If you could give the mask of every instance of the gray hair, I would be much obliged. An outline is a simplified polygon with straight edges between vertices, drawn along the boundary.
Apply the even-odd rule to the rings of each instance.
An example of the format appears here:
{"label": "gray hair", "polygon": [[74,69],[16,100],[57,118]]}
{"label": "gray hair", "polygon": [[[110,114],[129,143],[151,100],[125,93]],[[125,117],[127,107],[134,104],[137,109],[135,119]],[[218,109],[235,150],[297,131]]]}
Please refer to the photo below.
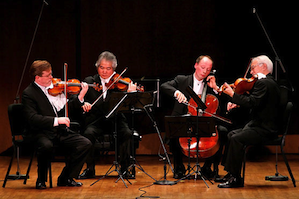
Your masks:
{"label": "gray hair", "polygon": [[108,61],[111,61],[112,62],[112,66],[113,70],[115,70],[117,66],[117,61],[116,56],[112,53],[108,51],[106,51],[102,52],[99,56],[98,59],[95,64],[96,67],[98,68],[100,66],[100,62],[104,59]]}
{"label": "gray hair", "polygon": [[270,60],[268,56],[264,55],[260,55],[260,56],[255,57],[251,60],[258,60],[259,64],[260,63],[266,64],[268,70],[272,75],[273,69],[273,64],[271,60]]}

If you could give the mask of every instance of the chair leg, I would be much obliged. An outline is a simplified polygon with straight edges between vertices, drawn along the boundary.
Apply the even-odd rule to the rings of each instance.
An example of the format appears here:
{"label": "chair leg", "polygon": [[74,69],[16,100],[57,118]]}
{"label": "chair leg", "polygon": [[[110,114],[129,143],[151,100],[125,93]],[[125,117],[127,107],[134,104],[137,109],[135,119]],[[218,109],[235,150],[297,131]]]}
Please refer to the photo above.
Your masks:
{"label": "chair leg", "polygon": [[281,152],[283,156],[284,160],[284,161],[288,170],[290,176],[292,180],[294,187],[296,187],[296,182],[293,175],[287,159],[285,153],[283,149],[283,146],[281,146]]}
{"label": "chair leg", "polygon": [[243,165],[242,164],[243,167],[242,176],[243,174],[242,179],[244,185],[245,179],[245,173],[246,159],[246,154],[247,146],[244,146],[243,150],[244,150]]}
{"label": "chair leg", "polygon": [[35,155],[35,152],[33,152],[28,166],[25,179],[24,180],[23,184],[26,184],[27,182],[28,177],[29,179],[29,174],[31,167],[33,159]]}
{"label": "chair leg", "polygon": [[6,183],[9,176],[10,171],[12,166],[13,160],[16,154],[16,151],[15,146],[13,146],[14,150],[13,148],[13,153],[11,157],[10,163],[8,168],[7,171],[4,181],[2,187],[5,188]]}
{"label": "chair leg", "polygon": [[49,180],[50,188],[53,188],[52,177],[52,173],[51,164],[51,160],[49,163],[48,169],[49,169],[48,173],[49,171]]}

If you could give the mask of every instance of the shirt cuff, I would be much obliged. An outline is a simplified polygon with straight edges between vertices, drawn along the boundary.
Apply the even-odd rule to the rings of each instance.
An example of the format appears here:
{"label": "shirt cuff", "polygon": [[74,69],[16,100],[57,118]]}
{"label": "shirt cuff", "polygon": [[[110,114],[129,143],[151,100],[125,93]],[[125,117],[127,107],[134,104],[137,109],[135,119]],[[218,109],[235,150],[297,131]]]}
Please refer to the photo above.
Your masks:
{"label": "shirt cuff", "polygon": [[78,96],[78,99],[82,105],[84,102],[84,97],[82,101],[81,101]]}
{"label": "shirt cuff", "polygon": [[53,124],[54,127],[59,125],[58,122],[58,118],[56,116],[54,119],[54,126]]}

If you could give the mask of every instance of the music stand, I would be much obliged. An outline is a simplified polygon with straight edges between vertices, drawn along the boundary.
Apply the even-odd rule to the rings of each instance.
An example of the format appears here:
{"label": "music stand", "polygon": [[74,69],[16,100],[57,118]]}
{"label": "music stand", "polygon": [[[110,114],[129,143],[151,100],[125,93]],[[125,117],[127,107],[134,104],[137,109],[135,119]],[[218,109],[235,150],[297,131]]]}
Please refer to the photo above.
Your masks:
{"label": "music stand", "polygon": [[214,118],[205,116],[199,117],[194,116],[187,114],[186,115],[176,116],[165,116],[165,120],[166,126],[165,125],[166,132],[166,136],[170,138],[181,137],[195,137],[197,133],[193,130],[196,129],[197,123],[198,121],[199,130],[198,128],[200,137],[211,137],[215,131],[215,122]]}
{"label": "music stand", "polygon": [[205,104],[193,90],[191,87],[192,86],[188,86],[187,88],[186,86],[186,90],[196,103],[198,105],[197,110],[198,111],[199,109],[204,110],[208,107],[205,105]]}
{"label": "music stand", "polygon": [[[196,165],[192,168],[196,167],[196,170],[195,168],[194,172],[188,174],[188,175],[177,181],[178,182],[184,179],[188,178],[192,175],[195,174],[195,180],[197,179],[197,175],[201,177],[201,178],[205,183],[208,188],[209,188],[208,184],[206,182],[201,173],[201,168],[199,164],[199,140],[200,136],[199,121],[202,117],[198,117],[199,115],[199,110],[205,111],[204,110],[207,108],[205,104],[192,89],[191,86],[187,86],[186,89],[186,90],[196,103],[197,104],[196,111],[197,109],[197,113],[195,117],[195,124],[196,122],[195,129],[195,136],[197,141],[196,150]],[[211,129],[211,122],[209,122],[204,125],[200,125],[202,126],[206,126],[206,125],[210,126],[209,129]],[[214,128],[216,126],[213,126],[213,130]],[[209,181],[213,184],[210,180]],[[212,118],[211,119],[212,121]],[[190,149],[189,150],[190,152]],[[189,161],[190,163],[190,160]],[[189,166],[190,168],[190,165]]]}
{"label": "music stand", "polygon": [[[129,111],[133,105],[136,105],[136,107],[141,107],[143,103],[146,103],[144,101],[151,99],[152,100],[149,93],[132,92],[128,93],[124,92],[115,92],[110,94],[108,104],[109,102],[110,112],[104,117],[107,119],[114,115],[115,117],[115,129],[113,133],[113,134],[115,141],[115,159],[113,163],[104,176],[99,179],[90,185],[91,186],[112,173],[113,171],[117,172],[119,177],[116,181],[117,182],[121,179],[125,185],[127,188],[127,186],[124,180],[123,175],[126,173],[122,173],[119,169],[119,164],[117,160],[118,155],[117,154],[117,119],[116,115],[118,112]],[[143,168],[139,165],[134,164],[129,166],[133,167],[134,166],[138,168],[153,179],[155,180],[154,178],[145,172]],[[114,170],[110,170],[114,167],[115,167]],[[132,183],[127,179],[130,184]],[[133,133],[132,136],[134,136]]]}
{"label": "music stand", "polygon": [[[155,181],[157,180],[154,178],[146,172],[138,162],[135,157],[134,148],[134,113],[139,110],[142,110],[146,105],[151,104],[154,102],[154,92],[130,92],[128,93],[127,94],[127,98],[123,104],[121,110],[119,111],[126,112],[130,112],[132,115],[132,132],[133,132],[131,141],[132,149],[132,153],[130,159],[131,159],[131,163],[128,168],[123,174],[123,175],[132,168],[133,168],[133,177],[135,177],[134,167],[135,168],[136,167]],[[118,94],[116,93],[116,95],[120,95]]]}
{"label": "music stand", "polygon": [[[119,164],[117,160],[118,155],[117,154],[117,117],[116,115],[118,111],[122,106],[123,101],[124,102],[128,95],[126,94],[122,94],[122,96],[115,96],[111,95],[111,100],[109,100],[109,107],[113,107],[111,111],[105,116],[106,118],[107,119],[111,117],[113,115],[115,115],[115,129],[113,133],[113,136],[115,140],[115,159],[113,162],[113,163],[106,173],[106,174],[90,185],[91,186],[92,186],[99,181],[104,178],[111,174],[113,171],[117,172],[119,177],[123,182],[125,184],[126,188],[128,188],[127,184],[125,182],[119,169]],[[113,168],[114,166],[114,170],[110,170]],[[129,180],[128,182],[131,184],[131,183]]]}
{"label": "music stand", "polygon": [[198,117],[190,115],[186,114],[188,115],[176,116],[165,116],[165,125],[166,133],[167,137],[171,138],[184,137],[196,137],[197,141],[196,151],[196,155],[197,159],[196,164],[193,168],[196,167],[196,171],[195,169],[191,174],[190,171],[190,147],[189,149],[188,166],[189,174],[181,179],[180,178],[177,182],[190,177],[191,175],[195,174],[195,179],[197,179],[197,175],[201,177],[207,186],[208,188],[209,186],[208,185],[202,176],[201,171],[200,173],[201,168],[199,164],[199,153],[198,144],[200,137],[210,137],[215,135],[216,131],[215,126],[215,122],[214,118],[202,116],[203,117]]}

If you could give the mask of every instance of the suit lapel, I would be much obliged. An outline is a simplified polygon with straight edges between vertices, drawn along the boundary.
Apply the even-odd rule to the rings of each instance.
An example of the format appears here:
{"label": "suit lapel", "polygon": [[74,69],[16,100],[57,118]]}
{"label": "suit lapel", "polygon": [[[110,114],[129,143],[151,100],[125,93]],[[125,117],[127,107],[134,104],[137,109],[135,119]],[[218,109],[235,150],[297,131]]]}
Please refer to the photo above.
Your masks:
{"label": "suit lapel", "polygon": [[188,76],[188,85],[192,87],[190,88],[193,88],[193,82],[194,84],[193,75],[194,74]]}
{"label": "suit lapel", "polygon": [[34,88],[36,93],[36,97],[38,101],[38,103],[42,105],[42,106],[39,107],[45,107],[42,111],[48,110],[52,110],[46,114],[50,114],[52,116],[56,116],[55,112],[54,112],[52,104],[50,102],[45,94],[41,89],[42,88],[38,87],[35,83],[32,83],[33,87]]}

